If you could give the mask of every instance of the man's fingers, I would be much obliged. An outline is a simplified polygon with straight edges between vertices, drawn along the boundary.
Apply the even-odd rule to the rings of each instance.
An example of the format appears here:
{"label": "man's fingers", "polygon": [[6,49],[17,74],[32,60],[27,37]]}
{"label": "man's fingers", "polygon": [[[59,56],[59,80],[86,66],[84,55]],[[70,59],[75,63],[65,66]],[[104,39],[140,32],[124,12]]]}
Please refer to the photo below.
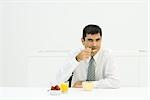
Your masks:
{"label": "man's fingers", "polygon": [[96,52],[98,50],[95,49],[93,50],[92,51],[92,52]]}
{"label": "man's fingers", "polygon": [[77,88],[82,88],[82,85],[75,85],[72,87]]}
{"label": "man's fingers", "polygon": [[77,81],[73,86],[73,87],[78,88],[82,88],[82,81]]}
{"label": "man's fingers", "polygon": [[78,61],[88,59],[91,55],[91,48],[87,48],[82,51],[77,55]]}
{"label": "man's fingers", "polygon": [[84,51],[87,52],[91,52],[91,48],[85,48]]}
{"label": "man's fingers", "polygon": [[86,53],[82,56],[86,57],[90,57],[91,55],[91,53]]}

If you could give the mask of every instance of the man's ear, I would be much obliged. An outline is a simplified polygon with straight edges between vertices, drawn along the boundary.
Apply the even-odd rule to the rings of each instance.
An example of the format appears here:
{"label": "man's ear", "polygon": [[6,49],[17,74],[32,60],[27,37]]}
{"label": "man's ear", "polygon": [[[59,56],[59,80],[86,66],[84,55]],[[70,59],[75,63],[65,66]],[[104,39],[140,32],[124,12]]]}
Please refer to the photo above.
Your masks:
{"label": "man's ear", "polygon": [[81,41],[84,46],[85,41],[82,37],[81,40]]}

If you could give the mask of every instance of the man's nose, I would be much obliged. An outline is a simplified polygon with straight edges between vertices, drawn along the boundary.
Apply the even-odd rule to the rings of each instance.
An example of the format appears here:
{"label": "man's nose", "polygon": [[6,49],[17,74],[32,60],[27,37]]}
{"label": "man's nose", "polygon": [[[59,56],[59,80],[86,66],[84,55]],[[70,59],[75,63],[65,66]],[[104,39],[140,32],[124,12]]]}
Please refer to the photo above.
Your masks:
{"label": "man's nose", "polygon": [[96,46],[96,42],[94,41],[93,40],[92,46]]}

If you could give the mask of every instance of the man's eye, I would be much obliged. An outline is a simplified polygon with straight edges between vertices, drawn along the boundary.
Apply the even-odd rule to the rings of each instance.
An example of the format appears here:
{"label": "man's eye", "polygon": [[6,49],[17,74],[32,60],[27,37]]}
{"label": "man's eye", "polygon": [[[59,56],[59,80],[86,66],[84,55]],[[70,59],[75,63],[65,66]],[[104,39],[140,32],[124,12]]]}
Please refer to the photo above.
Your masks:
{"label": "man's eye", "polygon": [[88,39],[88,41],[92,42],[93,40],[92,39]]}
{"label": "man's eye", "polygon": [[96,39],[96,41],[100,41],[100,39]]}

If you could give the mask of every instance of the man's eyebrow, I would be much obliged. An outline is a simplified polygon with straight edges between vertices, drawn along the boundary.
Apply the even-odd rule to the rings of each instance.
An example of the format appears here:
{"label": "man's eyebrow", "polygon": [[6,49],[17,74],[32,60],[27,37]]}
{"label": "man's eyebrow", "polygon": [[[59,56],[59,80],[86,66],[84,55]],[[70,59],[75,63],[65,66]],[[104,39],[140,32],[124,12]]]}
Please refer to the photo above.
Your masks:
{"label": "man's eyebrow", "polygon": [[87,39],[90,40],[94,40],[92,39]]}
{"label": "man's eyebrow", "polygon": [[95,40],[100,40],[102,38],[98,38]]}
{"label": "man's eyebrow", "polygon": [[89,38],[88,40],[96,40],[96,41],[101,39],[102,38],[93,39]]}

